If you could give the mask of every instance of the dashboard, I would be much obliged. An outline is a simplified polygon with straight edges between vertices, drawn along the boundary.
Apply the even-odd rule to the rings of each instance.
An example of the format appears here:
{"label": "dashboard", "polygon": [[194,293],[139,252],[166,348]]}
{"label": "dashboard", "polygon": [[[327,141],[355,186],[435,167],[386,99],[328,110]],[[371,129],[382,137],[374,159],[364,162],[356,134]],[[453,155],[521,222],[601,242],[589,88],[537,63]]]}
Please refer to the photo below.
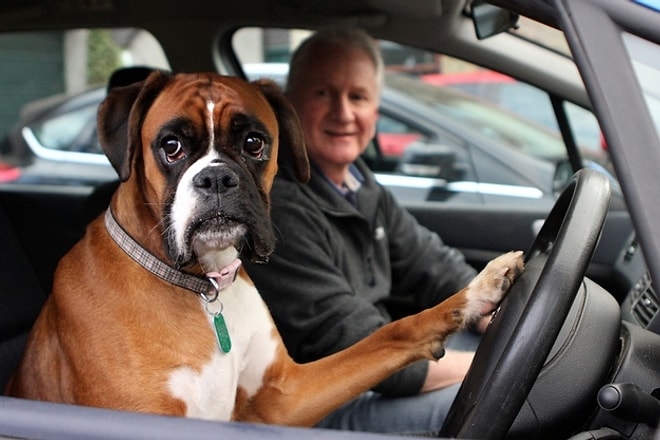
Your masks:
{"label": "dashboard", "polygon": [[621,281],[630,287],[621,305],[622,317],[625,320],[660,335],[660,302],[644,260],[639,244],[633,235],[615,265],[616,276],[621,277]]}

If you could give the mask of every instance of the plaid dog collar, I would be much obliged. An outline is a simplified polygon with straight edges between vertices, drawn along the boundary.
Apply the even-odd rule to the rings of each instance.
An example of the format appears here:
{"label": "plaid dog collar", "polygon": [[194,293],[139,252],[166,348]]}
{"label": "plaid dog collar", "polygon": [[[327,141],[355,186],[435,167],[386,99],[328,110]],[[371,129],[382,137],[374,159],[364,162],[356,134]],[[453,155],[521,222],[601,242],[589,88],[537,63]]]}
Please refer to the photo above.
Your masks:
{"label": "plaid dog collar", "polygon": [[241,265],[240,259],[236,259],[229,265],[218,272],[211,272],[207,274],[207,278],[203,278],[182,272],[171,267],[154,256],[141,246],[120,226],[109,208],[105,212],[105,225],[109,234],[119,247],[136,262],[156,276],[172,284],[192,291],[202,296],[205,301],[210,302],[216,300],[219,292],[233,283]]}

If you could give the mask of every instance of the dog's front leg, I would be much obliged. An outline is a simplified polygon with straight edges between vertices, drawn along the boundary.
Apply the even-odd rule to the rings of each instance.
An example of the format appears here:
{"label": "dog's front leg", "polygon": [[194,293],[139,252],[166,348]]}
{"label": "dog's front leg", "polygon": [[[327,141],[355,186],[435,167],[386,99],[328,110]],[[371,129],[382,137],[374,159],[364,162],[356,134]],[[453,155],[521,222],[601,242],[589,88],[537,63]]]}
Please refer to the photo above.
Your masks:
{"label": "dog's front leg", "polygon": [[444,354],[444,341],[451,334],[491,312],[523,269],[522,252],[511,252],[494,259],[468,286],[433,308],[388,324],[356,344],[342,351],[314,362],[300,365],[293,362],[281,345],[276,360],[265,373],[263,385],[256,395],[245,399],[242,405],[237,405],[236,419],[290,425],[311,426],[335,409],[377,384],[395,372],[413,362],[422,359],[436,360]]}

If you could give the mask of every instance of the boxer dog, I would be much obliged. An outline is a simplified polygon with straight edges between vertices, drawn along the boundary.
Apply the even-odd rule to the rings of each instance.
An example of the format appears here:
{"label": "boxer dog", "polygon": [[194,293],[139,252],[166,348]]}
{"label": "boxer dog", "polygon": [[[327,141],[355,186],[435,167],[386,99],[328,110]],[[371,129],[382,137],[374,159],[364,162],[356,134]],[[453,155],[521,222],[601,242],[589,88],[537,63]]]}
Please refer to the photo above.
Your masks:
{"label": "boxer dog", "polygon": [[508,253],[492,261],[468,286],[437,306],[392,323],[344,351],[307,364],[297,364],[289,357],[267,308],[238,258],[266,261],[276,243],[269,220],[269,191],[279,165],[293,168],[301,182],[310,177],[300,126],[293,110],[274,83],[266,81],[250,82],[209,73],[172,75],[155,71],[145,81],[112,90],[100,107],[98,117],[99,139],[121,182],[105,214],[91,222],[83,239],[62,259],[56,271],[53,290],[33,328],[22,363],[8,387],[8,394],[27,398],[136,411],[221,420],[234,420],[309,426],[406,365],[421,359],[438,359],[444,352],[443,343],[447,336],[493,310],[523,267],[521,252]]}

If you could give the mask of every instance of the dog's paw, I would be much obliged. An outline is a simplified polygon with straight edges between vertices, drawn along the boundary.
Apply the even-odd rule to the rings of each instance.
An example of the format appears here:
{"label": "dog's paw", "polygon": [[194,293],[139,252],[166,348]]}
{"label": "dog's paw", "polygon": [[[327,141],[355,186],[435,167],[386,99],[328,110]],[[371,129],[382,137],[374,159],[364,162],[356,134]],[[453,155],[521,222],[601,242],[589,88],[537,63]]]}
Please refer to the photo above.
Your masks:
{"label": "dog's paw", "polygon": [[502,255],[490,261],[487,265],[469,284],[467,288],[466,297],[465,317],[468,323],[474,323],[484,316],[492,312],[508,291],[515,280],[524,269],[523,256],[523,251],[514,251]]}

